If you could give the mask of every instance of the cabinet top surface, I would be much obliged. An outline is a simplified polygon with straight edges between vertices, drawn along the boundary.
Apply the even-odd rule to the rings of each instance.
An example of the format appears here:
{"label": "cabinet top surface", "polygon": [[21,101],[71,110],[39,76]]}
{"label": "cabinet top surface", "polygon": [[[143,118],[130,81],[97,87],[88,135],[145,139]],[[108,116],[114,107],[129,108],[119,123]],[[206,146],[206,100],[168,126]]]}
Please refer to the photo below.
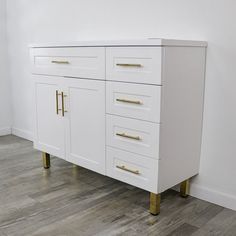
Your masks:
{"label": "cabinet top surface", "polygon": [[90,47],[117,46],[179,46],[200,47],[207,47],[207,42],[203,41],[184,40],[172,39],[150,38],[148,39],[141,39],[129,40],[131,39],[123,40],[103,40],[93,41],[94,40],[85,41],[63,42],[45,43],[32,44],[28,47],[35,48],[46,48],[67,47]]}

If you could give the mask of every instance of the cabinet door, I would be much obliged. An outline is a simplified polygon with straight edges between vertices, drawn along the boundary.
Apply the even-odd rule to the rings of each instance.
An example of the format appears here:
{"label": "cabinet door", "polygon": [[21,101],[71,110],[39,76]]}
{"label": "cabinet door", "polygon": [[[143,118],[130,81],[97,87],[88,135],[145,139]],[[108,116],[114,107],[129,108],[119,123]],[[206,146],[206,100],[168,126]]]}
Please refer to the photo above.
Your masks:
{"label": "cabinet door", "polygon": [[[65,146],[64,141],[65,134],[64,133],[64,127],[63,118],[60,110],[62,105],[62,99],[60,95],[62,82],[62,78],[58,77],[54,77],[34,75],[34,79],[35,107],[35,133],[34,142],[35,148],[64,159],[65,154],[64,149]],[[58,106],[58,112],[56,111]],[[59,94],[57,95],[57,90]]]}
{"label": "cabinet door", "polygon": [[65,92],[66,90],[65,104],[67,112],[65,113],[66,125],[66,160],[73,163],[105,175],[105,81],[88,80],[80,79],[74,79],[66,78],[65,83]]}

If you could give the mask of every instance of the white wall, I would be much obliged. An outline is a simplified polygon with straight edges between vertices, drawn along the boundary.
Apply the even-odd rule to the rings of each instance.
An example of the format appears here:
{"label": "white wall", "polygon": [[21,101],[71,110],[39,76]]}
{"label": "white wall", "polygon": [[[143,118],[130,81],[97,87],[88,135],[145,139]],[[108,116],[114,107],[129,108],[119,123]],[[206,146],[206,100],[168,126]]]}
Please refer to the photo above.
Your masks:
{"label": "white wall", "polygon": [[5,135],[11,133],[11,116],[10,112],[11,108],[10,99],[10,82],[9,77],[7,73],[8,72],[7,67],[7,57],[6,30],[6,0],[0,0],[0,135]]}
{"label": "white wall", "polygon": [[171,0],[116,0],[84,0],[8,0],[8,21],[9,53],[11,61],[11,76],[12,82],[14,121],[13,119],[14,132],[29,138],[32,131],[32,84],[29,71],[29,62],[27,44],[34,42],[61,41],[67,40],[72,41],[86,39],[108,39],[158,37],[207,40],[209,44],[207,61],[205,107],[201,167],[200,176],[194,180],[192,187],[192,194],[201,198],[232,208],[236,210],[236,168],[236,111],[235,107],[236,95],[236,39],[235,18],[236,0],[200,0],[196,1],[186,0],[175,1]]}

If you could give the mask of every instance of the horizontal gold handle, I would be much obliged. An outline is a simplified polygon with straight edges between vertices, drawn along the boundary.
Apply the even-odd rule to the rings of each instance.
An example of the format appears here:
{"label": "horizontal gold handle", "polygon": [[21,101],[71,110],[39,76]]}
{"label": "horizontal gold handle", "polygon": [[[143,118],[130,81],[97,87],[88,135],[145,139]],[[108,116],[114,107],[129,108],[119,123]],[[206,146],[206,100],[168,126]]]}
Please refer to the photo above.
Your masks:
{"label": "horizontal gold handle", "polygon": [[142,139],[138,136],[133,136],[123,133],[116,133],[117,136],[120,136],[126,138],[137,140],[141,140]]}
{"label": "horizontal gold handle", "polygon": [[142,65],[140,64],[135,64],[121,63],[117,63],[116,66],[129,67],[142,67]]}
{"label": "horizontal gold handle", "polygon": [[139,170],[132,170],[124,166],[125,165],[119,166],[117,164],[116,168],[129,172],[134,174],[139,175],[140,174]]}
{"label": "horizontal gold handle", "polygon": [[134,100],[122,99],[116,99],[116,101],[121,102],[134,104],[141,105],[142,103],[143,102],[136,100],[138,101]]}
{"label": "horizontal gold handle", "polygon": [[69,64],[69,61],[62,61],[52,60],[51,63],[56,64]]}

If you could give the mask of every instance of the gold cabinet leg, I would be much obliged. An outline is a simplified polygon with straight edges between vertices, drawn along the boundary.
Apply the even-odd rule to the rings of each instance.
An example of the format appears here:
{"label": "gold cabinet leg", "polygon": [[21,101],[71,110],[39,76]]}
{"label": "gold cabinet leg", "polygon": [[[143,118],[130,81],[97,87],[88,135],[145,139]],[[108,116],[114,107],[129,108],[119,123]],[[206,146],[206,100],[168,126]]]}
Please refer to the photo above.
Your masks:
{"label": "gold cabinet leg", "polygon": [[50,168],[50,154],[44,152],[42,153],[43,163],[43,167],[46,169]]}
{"label": "gold cabinet leg", "polygon": [[160,212],[160,208],[161,194],[158,194],[150,193],[150,213],[153,215],[158,215]]}
{"label": "gold cabinet leg", "polygon": [[189,196],[190,182],[188,178],[187,180],[183,181],[180,185],[180,193],[181,197],[185,198]]}

